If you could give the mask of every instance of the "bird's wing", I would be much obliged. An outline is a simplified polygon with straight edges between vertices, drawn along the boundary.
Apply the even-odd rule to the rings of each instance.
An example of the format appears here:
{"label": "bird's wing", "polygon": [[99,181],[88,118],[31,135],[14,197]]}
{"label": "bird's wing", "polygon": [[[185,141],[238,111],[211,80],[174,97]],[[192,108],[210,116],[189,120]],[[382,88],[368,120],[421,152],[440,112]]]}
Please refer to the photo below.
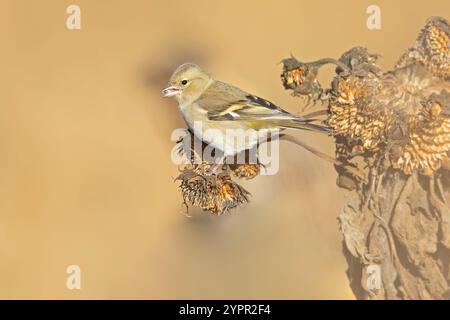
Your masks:
{"label": "bird's wing", "polygon": [[253,95],[225,83],[216,81],[206,90],[196,102],[198,106],[207,111],[208,118],[215,121],[234,120],[244,120],[293,119],[299,119],[299,117],[292,115],[269,101]]}

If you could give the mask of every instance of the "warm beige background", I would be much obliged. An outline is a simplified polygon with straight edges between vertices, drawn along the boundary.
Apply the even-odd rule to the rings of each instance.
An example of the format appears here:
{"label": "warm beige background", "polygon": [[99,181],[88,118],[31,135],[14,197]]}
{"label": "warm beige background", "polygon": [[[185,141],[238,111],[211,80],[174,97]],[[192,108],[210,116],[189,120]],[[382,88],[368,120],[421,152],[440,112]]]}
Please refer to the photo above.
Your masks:
{"label": "warm beige background", "polygon": [[[345,193],[335,186],[336,175],[329,164],[300,149],[283,144],[280,174],[270,177],[262,177],[245,184],[253,193],[253,202],[227,216],[215,217],[195,211],[190,219],[182,214],[181,198],[173,181],[178,169],[170,161],[172,130],[183,125],[172,101],[162,99],[159,92],[176,64],[188,60],[199,63],[217,77],[267,98],[296,113],[301,105],[281,88],[277,62],[291,52],[303,60],[337,56],[352,46],[361,45],[383,55],[381,66],[390,67],[405,48],[411,44],[428,16],[449,14],[449,1],[271,1],[116,1],[108,0],[46,1],[2,0],[0,6],[0,289],[0,298],[286,298],[354,298],[347,284],[336,217],[345,200]],[[66,8],[71,2],[80,5],[82,12],[82,31],[70,31],[65,28]],[[376,3],[382,7],[382,31],[368,31],[365,26],[367,5]],[[82,270],[82,291],[66,290],[66,267],[71,264],[80,265]],[[331,154],[334,148],[327,138],[304,134],[304,138]]]}

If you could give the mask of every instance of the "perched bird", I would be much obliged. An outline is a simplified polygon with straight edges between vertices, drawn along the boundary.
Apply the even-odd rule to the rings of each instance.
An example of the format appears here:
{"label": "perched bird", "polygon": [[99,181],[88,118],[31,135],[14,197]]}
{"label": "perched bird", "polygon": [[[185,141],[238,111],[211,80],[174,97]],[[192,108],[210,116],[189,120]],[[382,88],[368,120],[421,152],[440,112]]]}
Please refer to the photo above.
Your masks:
{"label": "perched bird", "polygon": [[[196,65],[191,63],[185,63],[178,67],[170,78],[168,86],[161,91],[165,97],[173,97],[177,100],[179,109],[187,125],[197,138],[211,145],[223,153],[221,161],[226,157],[233,156],[245,150],[251,149],[266,140],[272,134],[271,139],[278,136],[280,131],[287,129],[296,129],[316,131],[326,133],[330,131],[327,126],[311,123],[312,119],[307,119],[291,114],[270,102],[266,100],[246,92],[236,87],[220,81],[214,80],[211,76]],[[245,139],[227,139],[227,130],[233,130],[245,135]]]}

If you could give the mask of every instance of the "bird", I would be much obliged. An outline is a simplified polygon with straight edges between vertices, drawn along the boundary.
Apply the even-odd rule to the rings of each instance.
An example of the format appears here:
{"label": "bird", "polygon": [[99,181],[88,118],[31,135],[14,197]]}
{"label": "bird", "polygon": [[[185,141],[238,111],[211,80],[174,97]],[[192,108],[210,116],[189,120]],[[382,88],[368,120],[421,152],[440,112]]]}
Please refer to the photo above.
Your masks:
{"label": "bird", "polygon": [[[189,130],[199,139],[207,144],[212,146],[222,154],[219,161],[214,162],[221,164],[227,157],[234,156],[245,150],[250,150],[261,143],[267,141],[269,136],[271,140],[280,137],[280,132],[289,129],[314,131],[328,134],[330,130],[329,126],[312,123],[313,119],[307,119],[297,115],[293,115],[267,100],[242,90],[237,87],[221,81],[216,80],[208,73],[202,70],[198,65],[191,63],[184,63],[175,70],[169,80],[168,84],[162,91],[163,97],[174,97],[177,101],[179,110]],[[245,139],[227,139],[227,135],[231,132],[235,132],[245,135]]]}

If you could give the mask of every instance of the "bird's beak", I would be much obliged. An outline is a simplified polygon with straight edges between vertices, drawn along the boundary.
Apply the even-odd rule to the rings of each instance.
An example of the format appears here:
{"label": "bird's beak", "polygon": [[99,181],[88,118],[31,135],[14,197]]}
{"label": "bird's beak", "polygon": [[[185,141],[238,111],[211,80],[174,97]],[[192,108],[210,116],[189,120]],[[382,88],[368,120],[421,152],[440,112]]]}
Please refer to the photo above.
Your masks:
{"label": "bird's beak", "polygon": [[162,92],[163,96],[166,97],[170,97],[175,95],[179,93],[180,91],[180,89],[174,86],[169,85],[163,89]]}

